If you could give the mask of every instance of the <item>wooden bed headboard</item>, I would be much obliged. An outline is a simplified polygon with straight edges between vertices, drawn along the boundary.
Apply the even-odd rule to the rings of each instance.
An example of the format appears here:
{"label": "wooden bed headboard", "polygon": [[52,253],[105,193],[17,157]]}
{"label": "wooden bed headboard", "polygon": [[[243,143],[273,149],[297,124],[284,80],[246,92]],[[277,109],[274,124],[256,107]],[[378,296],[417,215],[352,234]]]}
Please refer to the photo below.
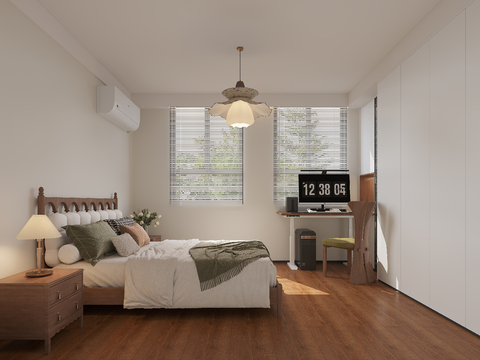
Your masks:
{"label": "wooden bed headboard", "polygon": [[83,204],[88,211],[92,205],[95,212],[99,209],[106,210],[107,208],[111,210],[118,209],[118,200],[116,191],[114,194],[114,198],[80,198],[58,197],[45,197],[44,192],[44,188],[40,186],[38,197],[38,215],[45,215],[45,209],[46,205],[51,204],[52,208],[52,211],[56,213],[63,204],[65,212],[69,212],[73,204],[73,206],[76,211],[80,211]]}
{"label": "wooden bed headboard", "polygon": [[[82,211],[82,206],[85,211],[93,210],[94,211],[105,211],[107,210],[112,211],[114,210],[118,212],[118,200],[117,193],[114,193],[114,198],[84,198],[62,197],[46,197],[44,194],[44,188],[40,186],[37,201],[38,206],[37,215],[46,215],[46,209],[47,205],[51,205],[53,213],[58,213],[63,206],[65,213],[70,213]],[[45,267],[45,250],[46,252],[45,239],[42,242],[42,267]]]}

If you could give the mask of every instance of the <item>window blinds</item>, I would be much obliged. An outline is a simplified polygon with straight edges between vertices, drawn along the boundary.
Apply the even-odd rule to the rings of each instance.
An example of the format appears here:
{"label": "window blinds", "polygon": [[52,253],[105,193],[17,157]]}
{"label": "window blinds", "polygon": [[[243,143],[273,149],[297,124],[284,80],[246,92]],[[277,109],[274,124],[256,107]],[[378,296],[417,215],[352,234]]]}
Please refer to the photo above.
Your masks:
{"label": "window blinds", "polygon": [[274,108],[274,202],[280,205],[285,204],[286,197],[298,196],[298,175],[301,170],[323,169],[340,170],[347,170],[347,108]]}
{"label": "window blinds", "polygon": [[207,108],[200,108],[170,107],[170,204],[206,204],[237,205],[243,203],[243,130],[230,127],[223,118],[210,116]]}

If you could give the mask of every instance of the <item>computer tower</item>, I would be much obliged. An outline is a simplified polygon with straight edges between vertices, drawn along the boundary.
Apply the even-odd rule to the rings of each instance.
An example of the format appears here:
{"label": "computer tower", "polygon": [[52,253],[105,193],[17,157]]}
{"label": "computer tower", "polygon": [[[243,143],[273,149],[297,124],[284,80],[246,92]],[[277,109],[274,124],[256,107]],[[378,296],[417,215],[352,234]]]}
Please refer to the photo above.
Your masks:
{"label": "computer tower", "polygon": [[316,233],[309,229],[295,229],[295,264],[302,270],[316,270]]}

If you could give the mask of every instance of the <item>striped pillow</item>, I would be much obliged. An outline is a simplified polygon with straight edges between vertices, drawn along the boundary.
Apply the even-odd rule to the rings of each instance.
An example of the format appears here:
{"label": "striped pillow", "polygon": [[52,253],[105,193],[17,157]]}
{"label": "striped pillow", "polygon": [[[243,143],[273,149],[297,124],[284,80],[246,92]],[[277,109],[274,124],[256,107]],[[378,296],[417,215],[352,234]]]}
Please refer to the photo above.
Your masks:
{"label": "striped pillow", "polygon": [[112,229],[117,235],[121,235],[120,229],[119,227],[120,225],[125,226],[132,226],[134,222],[135,221],[131,218],[126,216],[125,217],[118,219],[108,219],[102,220],[108,223]]}

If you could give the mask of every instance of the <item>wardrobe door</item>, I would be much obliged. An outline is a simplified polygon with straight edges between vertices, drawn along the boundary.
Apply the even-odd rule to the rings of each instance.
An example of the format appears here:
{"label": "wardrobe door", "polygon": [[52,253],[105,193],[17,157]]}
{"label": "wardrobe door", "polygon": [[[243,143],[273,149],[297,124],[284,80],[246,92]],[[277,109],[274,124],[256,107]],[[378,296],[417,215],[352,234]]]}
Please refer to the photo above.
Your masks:
{"label": "wardrobe door", "polygon": [[478,212],[480,201],[480,76],[480,2],[477,0],[466,9],[466,169],[466,244],[466,327],[480,335],[480,312],[478,308],[480,303],[480,262],[478,258],[480,253],[480,240]]}
{"label": "wardrobe door", "polygon": [[465,11],[463,11],[431,38],[430,43],[430,307],[460,324],[465,326],[465,232],[466,179],[465,124]]}
{"label": "wardrobe door", "polygon": [[429,43],[427,42],[401,64],[401,218],[401,275],[400,290],[425,305],[429,305],[429,290],[430,252],[429,243],[430,239],[429,230],[429,93]]}
{"label": "wardrobe door", "polygon": [[379,279],[393,287],[398,289],[400,273],[400,166],[400,149],[401,119],[400,115],[401,75],[400,67],[398,67],[378,83],[377,94],[377,107],[378,111],[377,122],[377,199],[378,203],[377,228],[377,275]]}

